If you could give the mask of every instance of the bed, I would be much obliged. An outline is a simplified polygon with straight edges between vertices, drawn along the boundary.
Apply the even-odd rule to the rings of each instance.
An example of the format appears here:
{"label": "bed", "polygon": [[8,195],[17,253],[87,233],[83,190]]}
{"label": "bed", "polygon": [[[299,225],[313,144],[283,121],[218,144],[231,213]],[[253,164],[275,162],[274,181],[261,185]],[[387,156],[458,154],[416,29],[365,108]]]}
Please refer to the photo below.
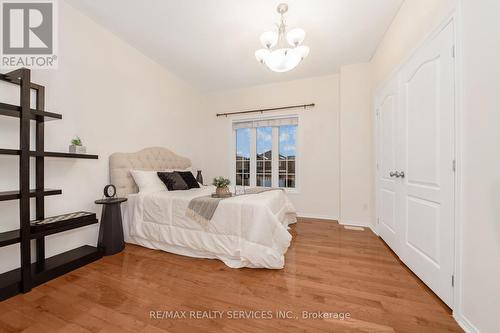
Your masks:
{"label": "bed", "polygon": [[111,182],[117,187],[117,195],[128,198],[128,202],[123,207],[124,236],[126,242],[181,255],[199,258],[219,259],[231,268],[258,268],[279,269],[284,267],[284,257],[292,238],[288,231],[289,225],[296,222],[295,209],[283,190],[275,190],[261,193],[238,196],[222,200],[209,223],[201,223],[187,216],[186,211],[190,201],[194,198],[209,195],[215,191],[214,187],[208,186],[181,191],[160,191],[144,194],[138,193],[138,189],[129,170],[185,170],[191,167],[191,161],[164,148],[154,147],[134,153],[116,153],[110,156],[110,170]]}

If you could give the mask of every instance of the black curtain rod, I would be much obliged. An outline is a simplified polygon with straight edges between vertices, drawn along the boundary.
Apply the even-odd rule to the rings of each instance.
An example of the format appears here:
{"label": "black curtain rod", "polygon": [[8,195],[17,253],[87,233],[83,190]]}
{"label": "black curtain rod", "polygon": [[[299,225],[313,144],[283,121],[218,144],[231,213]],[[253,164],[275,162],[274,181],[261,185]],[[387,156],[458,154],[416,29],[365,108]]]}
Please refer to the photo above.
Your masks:
{"label": "black curtain rod", "polygon": [[240,114],[255,113],[262,113],[271,111],[284,110],[286,109],[303,108],[305,109],[309,107],[313,107],[316,105],[313,103],[309,104],[296,105],[280,107],[261,109],[243,111],[228,113],[217,113],[216,116],[219,117],[223,116],[227,117],[227,116]]}

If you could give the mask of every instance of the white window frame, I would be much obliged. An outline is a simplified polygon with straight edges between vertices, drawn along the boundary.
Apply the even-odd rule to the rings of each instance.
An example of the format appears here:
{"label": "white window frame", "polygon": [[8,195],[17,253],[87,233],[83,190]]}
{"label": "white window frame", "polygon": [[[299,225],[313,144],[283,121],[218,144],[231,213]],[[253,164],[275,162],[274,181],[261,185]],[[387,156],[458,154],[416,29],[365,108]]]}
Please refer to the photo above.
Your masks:
{"label": "white window frame", "polygon": [[[281,188],[290,193],[299,193],[299,181],[300,147],[299,142],[300,120],[298,115],[286,115],[286,116],[259,118],[247,119],[239,119],[232,122],[237,123],[251,121],[267,120],[291,118],[297,118],[297,129],[295,145],[296,145],[295,168],[295,188],[283,187],[279,187],[279,126],[270,126],[272,129],[272,187]],[[256,157],[257,145],[257,127],[249,128],[250,132],[250,187],[256,187],[256,179],[257,161]],[[232,177],[236,188],[243,188],[240,185],[236,186],[236,152],[237,148],[236,143],[236,129],[232,129],[232,138],[233,142],[232,157]]]}

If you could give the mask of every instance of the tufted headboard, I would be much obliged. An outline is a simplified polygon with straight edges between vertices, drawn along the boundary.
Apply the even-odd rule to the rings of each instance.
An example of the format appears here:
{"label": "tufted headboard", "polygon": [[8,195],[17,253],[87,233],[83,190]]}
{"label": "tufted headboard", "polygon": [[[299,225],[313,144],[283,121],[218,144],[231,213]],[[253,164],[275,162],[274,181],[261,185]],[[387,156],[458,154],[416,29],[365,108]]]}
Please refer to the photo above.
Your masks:
{"label": "tufted headboard", "polygon": [[110,156],[109,163],[111,183],[116,186],[118,196],[125,197],[129,194],[137,193],[138,189],[130,173],[130,170],[163,171],[164,170],[182,170],[191,167],[191,163],[189,159],[178,155],[167,149],[159,147],[150,147],[134,153],[115,153]]}

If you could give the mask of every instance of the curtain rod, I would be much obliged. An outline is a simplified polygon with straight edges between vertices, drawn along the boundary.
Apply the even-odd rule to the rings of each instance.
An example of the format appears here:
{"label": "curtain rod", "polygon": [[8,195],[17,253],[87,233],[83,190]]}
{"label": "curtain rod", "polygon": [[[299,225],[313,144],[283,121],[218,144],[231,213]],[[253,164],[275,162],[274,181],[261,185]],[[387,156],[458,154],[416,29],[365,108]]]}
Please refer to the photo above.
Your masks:
{"label": "curtain rod", "polygon": [[255,113],[262,113],[272,111],[282,110],[286,109],[303,108],[305,109],[309,107],[313,107],[315,106],[314,102],[309,104],[295,105],[280,107],[261,109],[250,110],[228,113],[217,113],[216,116],[219,117],[223,116],[227,117],[227,116],[240,114]]}

